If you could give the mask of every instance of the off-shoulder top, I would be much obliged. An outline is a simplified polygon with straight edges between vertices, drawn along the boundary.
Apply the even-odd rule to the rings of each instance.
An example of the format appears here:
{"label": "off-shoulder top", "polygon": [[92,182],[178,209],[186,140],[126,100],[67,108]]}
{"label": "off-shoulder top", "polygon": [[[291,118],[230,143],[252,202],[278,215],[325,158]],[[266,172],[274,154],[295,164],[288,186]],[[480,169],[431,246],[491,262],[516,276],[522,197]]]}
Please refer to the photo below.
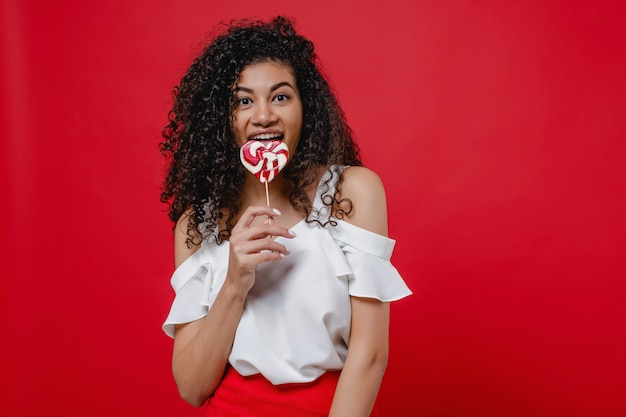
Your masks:
{"label": "off-shoulder top", "polygon": [[[320,180],[313,206],[313,214],[323,223],[332,220],[333,225],[302,220],[292,228],[296,235],[293,239],[278,238],[287,248],[290,254],[279,261],[261,264],[257,267],[255,283],[247,296],[228,362],[243,376],[260,373],[275,385],[313,381],[327,370],[341,370],[347,355],[351,317],[350,296],[374,298],[384,302],[394,301],[412,294],[390,260],[395,241],[330,216],[329,210],[322,202],[322,197],[334,194],[335,185],[344,167],[332,167]],[[226,277],[229,253],[229,241],[217,245],[213,239],[204,239],[200,248],[176,269],[171,279],[171,284],[176,294],[168,316],[163,325],[166,334],[174,337],[174,325],[194,321],[207,315]]]}

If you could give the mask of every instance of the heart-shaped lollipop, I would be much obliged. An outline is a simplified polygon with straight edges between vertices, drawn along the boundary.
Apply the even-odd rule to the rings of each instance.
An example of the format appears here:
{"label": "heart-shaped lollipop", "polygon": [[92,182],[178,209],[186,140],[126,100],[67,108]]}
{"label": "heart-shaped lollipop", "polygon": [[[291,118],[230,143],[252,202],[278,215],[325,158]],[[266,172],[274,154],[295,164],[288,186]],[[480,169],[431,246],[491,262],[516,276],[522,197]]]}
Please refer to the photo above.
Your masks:
{"label": "heart-shaped lollipop", "polygon": [[276,140],[265,142],[254,140],[248,140],[240,149],[240,159],[245,168],[257,177],[261,183],[267,183],[271,182],[287,163],[289,152],[287,145],[280,140]]}

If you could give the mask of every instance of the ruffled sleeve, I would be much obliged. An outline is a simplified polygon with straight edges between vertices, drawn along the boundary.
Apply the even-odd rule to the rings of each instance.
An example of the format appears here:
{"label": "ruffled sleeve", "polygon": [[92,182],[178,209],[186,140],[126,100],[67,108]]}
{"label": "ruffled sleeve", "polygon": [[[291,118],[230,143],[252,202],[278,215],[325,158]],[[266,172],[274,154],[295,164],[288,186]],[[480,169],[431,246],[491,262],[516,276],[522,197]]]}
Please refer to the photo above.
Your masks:
{"label": "ruffled sleeve", "polygon": [[349,293],[353,296],[374,298],[384,302],[396,301],[407,296],[412,293],[390,260],[395,244],[395,240],[366,230],[341,220],[337,220],[337,225],[329,228],[331,235],[342,251],[344,255],[346,263],[342,266],[336,263],[338,275],[347,276]]}
{"label": "ruffled sleeve", "polygon": [[170,281],[176,295],[171,307],[169,314],[162,327],[165,333],[170,337],[174,337],[174,329],[176,324],[188,323],[203,317],[207,314],[209,306],[212,302],[212,296],[213,276],[210,259],[205,246],[202,246],[199,250],[194,253],[179,266],[174,273]]}

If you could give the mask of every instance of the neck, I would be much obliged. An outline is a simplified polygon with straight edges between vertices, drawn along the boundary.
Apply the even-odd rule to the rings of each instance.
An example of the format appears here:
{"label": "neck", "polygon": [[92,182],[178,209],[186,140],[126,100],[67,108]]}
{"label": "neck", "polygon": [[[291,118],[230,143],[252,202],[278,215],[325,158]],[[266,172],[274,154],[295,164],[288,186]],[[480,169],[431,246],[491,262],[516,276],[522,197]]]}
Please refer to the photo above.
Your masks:
{"label": "neck", "polygon": [[[267,205],[266,184],[259,181],[256,177],[251,174],[248,174],[244,183],[242,191],[242,202],[244,206],[255,205]],[[288,183],[282,175],[278,175],[271,182],[267,184],[267,190],[269,193],[270,206],[281,201],[288,199]]]}

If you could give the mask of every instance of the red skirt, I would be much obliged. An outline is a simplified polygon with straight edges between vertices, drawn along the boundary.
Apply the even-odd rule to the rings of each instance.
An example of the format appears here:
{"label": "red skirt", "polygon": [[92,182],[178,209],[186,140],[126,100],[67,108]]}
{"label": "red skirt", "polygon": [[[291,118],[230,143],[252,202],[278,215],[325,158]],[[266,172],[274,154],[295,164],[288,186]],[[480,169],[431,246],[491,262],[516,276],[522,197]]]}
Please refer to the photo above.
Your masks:
{"label": "red skirt", "polygon": [[205,417],[327,417],[330,409],[339,377],[341,371],[327,371],[317,379],[309,383],[298,383],[279,385],[274,385],[259,374],[246,377],[242,376],[229,366],[222,381],[209,400],[206,410]]}

